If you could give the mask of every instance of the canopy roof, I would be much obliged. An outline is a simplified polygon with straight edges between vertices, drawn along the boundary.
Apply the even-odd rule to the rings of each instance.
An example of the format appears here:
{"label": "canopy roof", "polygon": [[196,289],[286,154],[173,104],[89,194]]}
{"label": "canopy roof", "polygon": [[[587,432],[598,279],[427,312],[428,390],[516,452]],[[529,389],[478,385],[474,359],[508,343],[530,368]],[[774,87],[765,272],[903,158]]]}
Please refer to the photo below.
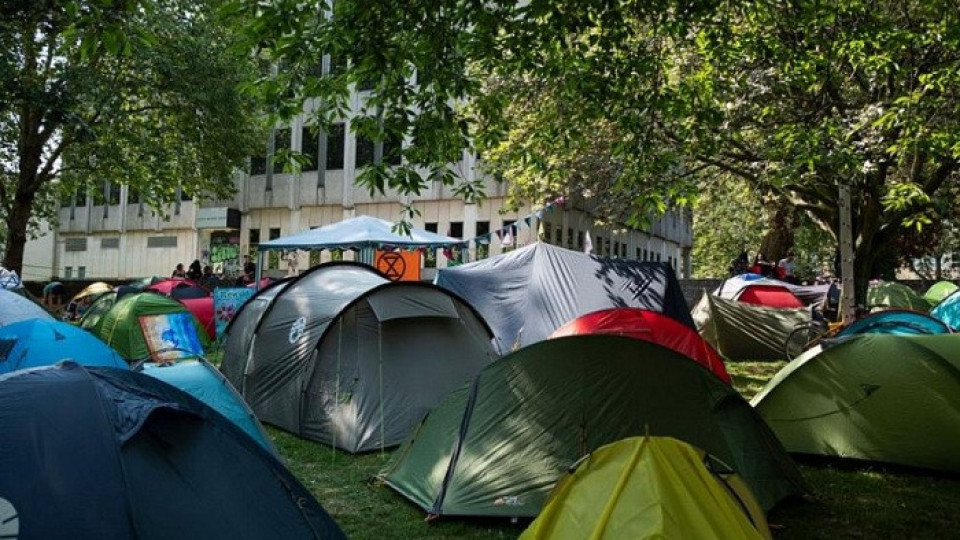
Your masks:
{"label": "canopy roof", "polygon": [[354,218],[261,243],[258,247],[259,251],[279,249],[352,249],[398,247],[413,247],[436,248],[463,244],[462,240],[419,229],[410,229],[410,234],[406,235],[395,232],[393,222],[368,216],[359,216]]}

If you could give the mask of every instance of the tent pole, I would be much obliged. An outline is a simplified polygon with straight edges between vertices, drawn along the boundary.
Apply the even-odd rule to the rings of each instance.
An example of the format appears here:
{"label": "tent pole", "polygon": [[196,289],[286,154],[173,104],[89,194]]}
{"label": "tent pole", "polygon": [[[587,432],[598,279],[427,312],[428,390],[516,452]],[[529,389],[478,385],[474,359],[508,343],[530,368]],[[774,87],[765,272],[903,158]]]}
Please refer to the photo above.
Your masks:
{"label": "tent pole", "polygon": [[379,405],[380,427],[380,447],[381,455],[383,455],[385,450],[384,427],[384,411],[383,380],[382,347],[382,322],[378,320],[378,352],[379,382]]}
{"label": "tent pole", "polygon": [[254,290],[258,292],[260,288],[260,284],[262,273],[262,269],[264,257],[264,251],[258,249],[257,256],[257,263],[255,273],[255,281]]}

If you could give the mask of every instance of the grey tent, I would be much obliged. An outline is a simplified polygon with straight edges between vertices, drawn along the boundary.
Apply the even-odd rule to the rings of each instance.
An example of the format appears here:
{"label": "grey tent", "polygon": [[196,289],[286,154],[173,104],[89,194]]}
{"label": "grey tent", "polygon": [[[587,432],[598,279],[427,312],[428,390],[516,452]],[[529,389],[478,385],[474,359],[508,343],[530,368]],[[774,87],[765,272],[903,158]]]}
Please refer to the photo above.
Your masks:
{"label": "grey tent", "polygon": [[[489,328],[471,307],[444,289],[426,283],[390,281],[367,265],[348,263],[319,265],[280,288],[262,305],[250,302],[251,314],[233,324],[226,342],[222,370],[261,420],[302,436],[354,453],[399,444],[430,409],[449,392],[469,380],[495,358]],[[250,340],[249,346],[232,342]]]}
{"label": "grey tent", "polygon": [[813,312],[809,309],[770,308],[751,305],[714,296],[705,293],[701,299],[691,312],[702,337],[728,359],[739,360],[778,360],[786,358],[785,348],[787,339],[792,331],[800,324],[811,321]]}
{"label": "grey tent", "polygon": [[246,366],[245,360],[253,341],[254,334],[259,324],[261,318],[276,296],[290,284],[291,280],[282,280],[270,284],[266,287],[257,291],[256,295],[247,300],[235,314],[226,327],[222,340],[223,352],[222,356],[224,360],[219,368],[224,375],[238,389],[237,381],[243,380],[243,370]]}
{"label": "grey tent", "polygon": [[635,307],[662,313],[694,328],[687,305],[673,271],[668,264],[598,257],[543,243],[537,244],[484,260],[438,271],[436,284],[459,295],[476,307],[493,329],[499,348],[505,351],[547,339],[558,328],[577,317],[599,310],[618,307]]}
{"label": "grey tent", "polygon": [[15,292],[0,288],[0,326],[9,324],[23,320],[31,319],[35,318],[47,320],[54,320],[54,317],[39,305],[28,298]]}
{"label": "grey tent", "polygon": [[584,335],[550,339],[519,350],[484,368],[473,383],[453,392],[431,413],[381,473],[380,479],[432,515],[531,517],[537,515],[555,483],[577,461],[599,447],[624,438],[646,433],[676,438],[709,451],[740,475],[766,510],[789,495],[804,492],[805,483],[778,440],[751,406],[733,389],[702,366],[679,353],[650,342],[618,336]]}

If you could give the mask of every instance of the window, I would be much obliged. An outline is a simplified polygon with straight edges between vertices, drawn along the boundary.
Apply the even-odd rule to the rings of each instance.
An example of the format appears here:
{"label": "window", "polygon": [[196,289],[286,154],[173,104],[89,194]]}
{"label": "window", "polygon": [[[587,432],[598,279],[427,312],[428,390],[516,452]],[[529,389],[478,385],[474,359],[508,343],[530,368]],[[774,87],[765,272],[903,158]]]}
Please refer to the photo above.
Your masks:
{"label": "window", "polygon": [[177,236],[155,236],[147,238],[147,248],[164,248],[177,247]]}
{"label": "window", "polygon": [[72,196],[66,196],[60,200],[60,207],[63,208],[69,208],[72,206],[73,202],[72,200]]}
{"label": "window", "polygon": [[327,135],[326,151],[326,170],[342,170],[344,165],[345,128],[343,123],[332,124],[330,131]]}
{"label": "window", "polygon": [[576,249],[580,251],[584,251],[584,235],[583,231],[577,231],[577,238]]}
{"label": "window", "polygon": [[319,142],[319,133],[314,127],[304,126],[301,133],[301,152],[308,161],[303,166],[302,171],[316,171],[318,168]]}
{"label": "window", "polygon": [[620,244],[620,248],[619,255],[622,259],[627,257],[626,252],[627,254],[627,246],[625,242],[621,243]]}
{"label": "window", "polygon": [[390,136],[382,144],[382,159],[387,165],[398,166],[402,164],[402,139],[395,136]]}
{"label": "window", "polygon": [[77,279],[81,280],[85,279],[86,275],[86,267],[84,266],[78,266],[77,269]]}
{"label": "window", "polygon": [[373,165],[375,160],[375,142],[357,134],[356,143],[355,167],[359,168],[364,166]]}
{"label": "window", "polygon": [[368,78],[364,77],[357,84],[357,91],[361,92],[373,90],[376,86],[377,81],[372,78]]}
{"label": "window", "polygon": [[613,256],[615,257],[619,255],[620,247],[620,242],[616,240],[613,244]]}
{"label": "window", "polygon": [[595,250],[594,250],[597,255],[604,255],[604,239],[601,235],[596,235],[595,240]]}
{"label": "window", "polygon": [[121,186],[118,184],[110,182],[108,186],[108,199],[107,204],[112,205],[118,205],[120,202],[120,196]]}
{"label": "window", "polygon": [[128,186],[128,191],[127,200],[128,204],[138,204],[140,201],[140,194],[138,190],[131,186]]}
{"label": "window", "polygon": [[648,259],[648,252],[647,248],[642,250],[643,254],[642,261],[647,261]]}
{"label": "window", "polygon": [[119,237],[108,237],[101,239],[101,249],[119,249]]}
{"label": "window", "polygon": [[187,201],[191,201],[193,200],[193,196],[181,187],[180,190],[180,200],[185,202]]}
{"label": "window", "polygon": [[336,76],[345,72],[347,65],[347,60],[345,56],[336,56],[331,55],[329,62],[329,76]]}
{"label": "window", "polygon": [[636,254],[635,259],[639,261],[643,259],[641,258],[642,254],[642,251],[640,247],[636,248]]}
{"label": "window", "polygon": [[260,240],[260,229],[250,229],[248,232],[248,253],[253,260],[256,260],[257,256],[257,248],[259,244]]}
{"label": "window", "polygon": [[81,188],[76,191],[76,200],[75,207],[86,207],[88,198],[86,186]]}
{"label": "window", "polygon": [[463,222],[451,222],[449,228],[449,232],[448,236],[454,237],[459,239],[463,237]]}
{"label": "window", "polygon": [[64,269],[64,277],[67,281],[68,280],[72,279],[72,270],[73,270],[71,266],[66,266]]}
{"label": "window", "polygon": [[542,228],[543,232],[543,237],[538,239],[549,243],[552,238],[552,225],[549,223],[545,223],[541,221]]}
{"label": "window", "polygon": [[267,160],[265,156],[252,156],[250,159],[250,175],[261,175],[266,173],[266,168]]}
{"label": "window", "polygon": [[558,226],[555,230],[554,242],[553,243],[558,246],[563,246],[563,230],[562,226]]}
{"label": "window", "polygon": [[64,238],[64,250],[68,252],[87,251],[87,237],[76,237],[72,238]]}
{"label": "window", "polygon": [[[281,252],[277,250],[268,250],[267,268],[275,269],[279,269],[282,256]],[[268,231],[268,240],[273,240],[279,238],[281,234],[281,228],[270,228]]]}
{"label": "window", "polygon": [[[436,249],[426,249],[424,255],[424,268],[435,268],[437,262]],[[437,233],[438,229],[438,223],[434,222],[430,222],[424,224],[424,229],[429,232]]]}
{"label": "window", "polygon": [[[477,260],[485,258],[489,255],[489,238],[484,238],[484,244],[479,239],[476,244],[476,256]],[[476,236],[479,238],[490,233],[490,221],[478,221],[476,224]]]}
{"label": "window", "polygon": [[273,173],[276,174],[282,173],[286,159],[285,152],[291,149],[291,130],[287,128],[285,129],[278,129],[274,131],[274,151],[271,159],[273,164]]}
{"label": "window", "polygon": [[575,244],[574,243],[574,231],[572,228],[568,228],[567,231],[567,247],[571,249],[573,249]]}

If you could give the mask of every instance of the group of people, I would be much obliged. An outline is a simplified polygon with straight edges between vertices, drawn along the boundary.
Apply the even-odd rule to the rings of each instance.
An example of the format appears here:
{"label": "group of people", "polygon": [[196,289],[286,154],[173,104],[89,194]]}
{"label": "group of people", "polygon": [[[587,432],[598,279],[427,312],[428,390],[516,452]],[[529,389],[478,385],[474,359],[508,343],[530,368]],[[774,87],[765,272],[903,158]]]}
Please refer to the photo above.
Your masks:
{"label": "group of people", "polygon": [[[202,266],[199,260],[195,259],[185,271],[183,263],[178,263],[170,276],[173,278],[190,279],[196,282],[202,287],[211,290],[221,285],[221,278],[215,274],[211,265]],[[249,255],[244,255],[243,273],[236,281],[236,286],[244,286],[254,282],[256,273],[256,264],[253,263]]]}
{"label": "group of people", "polygon": [[763,253],[758,252],[751,265],[747,249],[743,249],[736,259],[731,263],[729,270],[732,276],[750,272],[792,283],[797,283],[796,273],[796,264],[794,255],[791,251],[783,258],[776,262],[771,261],[766,259]]}

